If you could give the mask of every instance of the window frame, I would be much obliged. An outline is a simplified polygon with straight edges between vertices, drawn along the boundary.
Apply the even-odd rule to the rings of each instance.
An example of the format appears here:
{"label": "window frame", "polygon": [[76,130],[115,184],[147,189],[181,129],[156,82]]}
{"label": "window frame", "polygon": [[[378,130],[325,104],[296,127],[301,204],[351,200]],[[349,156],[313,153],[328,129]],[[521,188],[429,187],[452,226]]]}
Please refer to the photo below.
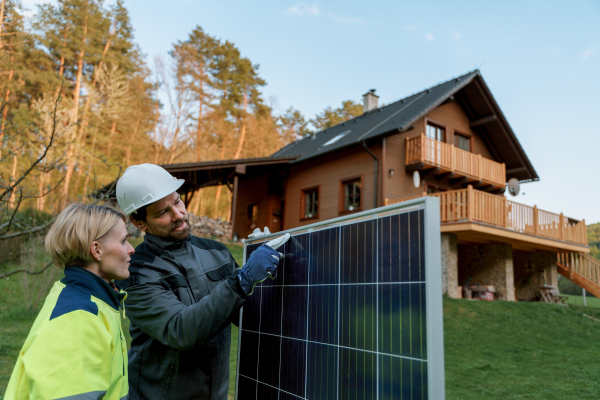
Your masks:
{"label": "window frame", "polygon": [[[340,180],[339,191],[339,215],[349,214],[361,211],[364,209],[364,175],[360,174],[362,175],[358,175],[346,178]],[[353,183],[357,181],[360,185],[360,203],[358,208],[351,210],[345,209],[345,198],[346,200],[345,191],[345,186],[350,183]]]}
{"label": "window frame", "polygon": [[[473,152],[473,136],[468,134],[463,133],[455,130],[454,135],[454,139],[453,143],[456,148],[466,151],[471,152]],[[458,146],[457,141],[458,136],[459,137],[463,137],[469,141],[469,150],[464,149]]]}
{"label": "window frame", "polygon": [[[428,119],[426,119],[426,123],[425,136],[430,139],[439,141],[443,143],[446,143],[448,135],[448,131],[445,125],[440,124]],[[431,126],[442,130],[442,138],[441,140],[428,136],[428,126]]]}
{"label": "window frame", "polygon": [[[249,202],[251,203],[247,203],[246,210],[247,224],[248,228],[252,230],[256,228],[258,223],[259,215],[259,202]],[[254,210],[256,210],[256,213],[254,213]]]}
{"label": "window frame", "polygon": [[[300,221],[318,219],[319,217],[320,203],[319,205],[320,193],[320,185],[309,187],[301,190],[301,197],[300,201],[301,205],[300,210]],[[306,214],[306,195],[309,193],[316,193],[317,197],[316,214],[309,217]]]}

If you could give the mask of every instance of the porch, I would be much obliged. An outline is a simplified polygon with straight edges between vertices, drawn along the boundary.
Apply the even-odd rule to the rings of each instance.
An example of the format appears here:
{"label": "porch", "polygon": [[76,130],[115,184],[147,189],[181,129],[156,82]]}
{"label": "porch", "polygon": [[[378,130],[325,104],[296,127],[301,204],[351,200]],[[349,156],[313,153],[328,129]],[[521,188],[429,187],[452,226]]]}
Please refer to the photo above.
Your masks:
{"label": "porch", "polygon": [[468,151],[463,150],[454,146],[428,137],[422,132],[418,137],[406,138],[406,170],[411,171],[417,170],[427,173],[433,172],[436,176],[445,175],[453,181],[474,184],[489,191],[504,190],[506,178],[506,167],[504,163],[499,163]]}
{"label": "porch", "polygon": [[[535,249],[558,252],[573,251],[588,253],[585,220],[580,221],[565,216],[540,209],[536,206],[532,207],[509,200],[502,196],[494,195],[475,189],[470,185],[464,189],[428,194],[422,194],[440,198],[440,209],[441,229],[442,233],[455,233],[461,242],[469,242],[488,243],[495,241],[513,244],[521,250]],[[391,200],[386,198],[385,204],[393,204],[407,199]]]}
{"label": "porch", "polygon": [[[429,194],[440,199],[440,216],[442,239],[442,266],[444,293],[451,297],[460,297],[460,286],[476,283],[495,286],[498,299],[511,301],[520,300],[532,300],[543,285],[557,286],[557,273],[570,273],[572,280],[581,286],[576,278],[585,277],[593,287],[600,289],[600,266],[595,269],[580,262],[566,262],[589,253],[585,223],[565,216],[518,203],[499,196],[476,190],[469,186],[465,189]],[[392,200],[386,199],[386,204],[393,204],[407,199]],[[573,254],[569,258],[563,254]],[[589,275],[583,271],[593,271]],[[587,286],[591,292],[592,286]]]}

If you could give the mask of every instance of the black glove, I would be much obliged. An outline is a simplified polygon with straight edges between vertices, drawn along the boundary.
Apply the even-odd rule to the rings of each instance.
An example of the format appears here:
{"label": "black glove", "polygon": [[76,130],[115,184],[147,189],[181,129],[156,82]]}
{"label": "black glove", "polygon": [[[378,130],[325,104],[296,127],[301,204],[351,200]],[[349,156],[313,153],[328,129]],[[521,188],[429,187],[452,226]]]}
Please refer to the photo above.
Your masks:
{"label": "black glove", "polygon": [[254,286],[259,282],[264,281],[268,276],[272,279],[276,277],[280,258],[280,253],[274,250],[265,243],[253,252],[246,263],[241,269],[238,274],[238,278],[242,288],[247,296],[248,295],[252,294]]}

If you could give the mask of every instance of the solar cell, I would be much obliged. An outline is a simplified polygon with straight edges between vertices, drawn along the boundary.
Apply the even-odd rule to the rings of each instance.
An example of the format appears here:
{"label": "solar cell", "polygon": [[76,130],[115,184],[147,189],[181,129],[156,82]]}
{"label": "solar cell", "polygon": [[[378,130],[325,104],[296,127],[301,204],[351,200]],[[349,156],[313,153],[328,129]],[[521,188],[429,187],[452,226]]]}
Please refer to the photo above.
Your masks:
{"label": "solar cell", "polygon": [[[423,198],[287,231],[293,236],[279,251],[285,254],[276,278],[257,285],[243,308],[240,326],[236,398],[243,399],[444,399],[439,208],[436,198]],[[263,242],[280,234],[245,243],[245,260]]]}

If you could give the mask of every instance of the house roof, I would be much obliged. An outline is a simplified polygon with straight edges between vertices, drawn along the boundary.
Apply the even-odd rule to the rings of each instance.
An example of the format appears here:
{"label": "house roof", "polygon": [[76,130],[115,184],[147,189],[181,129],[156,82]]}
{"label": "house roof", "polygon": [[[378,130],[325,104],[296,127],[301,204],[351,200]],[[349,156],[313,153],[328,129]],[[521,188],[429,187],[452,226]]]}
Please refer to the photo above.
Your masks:
{"label": "house roof", "polygon": [[182,192],[191,192],[201,188],[215,185],[226,184],[233,177],[235,173],[246,173],[247,168],[254,171],[268,171],[271,166],[278,164],[288,164],[296,157],[272,157],[255,158],[231,160],[201,162],[161,165],[174,176],[181,179],[185,179],[185,182],[181,189]]}
{"label": "house roof", "polygon": [[415,122],[449,99],[457,100],[471,121],[471,128],[479,133],[498,162],[505,162],[507,171],[507,178],[514,177],[522,181],[537,180],[538,176],[484,81],[479,71],[475,70],[466,74],[417,93],[383,107],[377,108],[350,120],[311,135],[287,145],[275,153],[270,157],[296,157],[291,163],[298,163],[353,146],[361,142],[409,130]]}
{"label": "house roof", "polygon": [[[160,166],[179,179],[186,180],[179,190],[180,193],[189,193],[201,188],[218,185],[227,184],[235,174],[245,174],[247,170],[254,172],[269,172],[271,166],[281,164],[287,165],[296,157],[274,157],[269,157],[230,160],[222,160],[190,163],[170,164],[165,164]],[[103,197],[116,199],[115,191],[117,178],[114,181],[96,191],[94,197]]]}

